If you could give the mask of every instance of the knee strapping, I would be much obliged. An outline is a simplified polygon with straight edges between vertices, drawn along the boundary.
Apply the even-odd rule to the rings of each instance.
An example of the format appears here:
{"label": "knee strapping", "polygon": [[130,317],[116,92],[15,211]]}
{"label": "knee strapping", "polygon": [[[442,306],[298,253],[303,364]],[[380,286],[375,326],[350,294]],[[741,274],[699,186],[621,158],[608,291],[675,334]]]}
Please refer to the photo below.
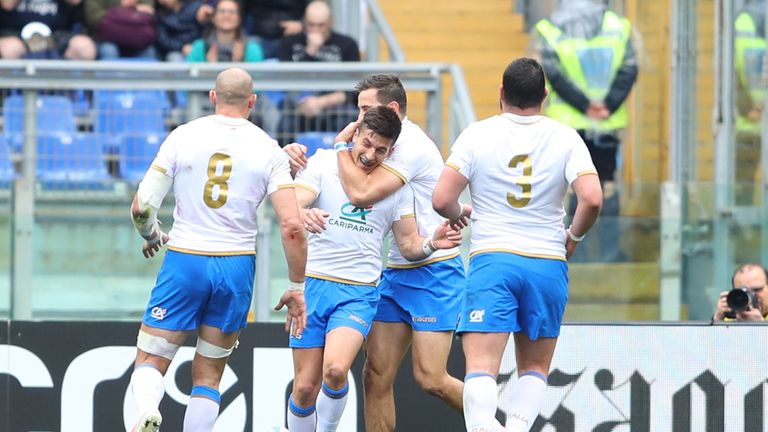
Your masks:
{"label": "knee strapping", "polygon": [[223,348],[208,342],[199,337],[198,337],[196,349],[196,352],[202,356],[216,359],[225,358],[229,357],[238,344],[238,342],[234,342],[236,344],[229,348]]}
{"label": "knee strapping", "polygon": [[143,351],[153,355],[163,357],[169,360],[173,359],[180,345],[170,343],[164,338],[160,336],[156,336],[140,330],[137,339],[137,347]]}

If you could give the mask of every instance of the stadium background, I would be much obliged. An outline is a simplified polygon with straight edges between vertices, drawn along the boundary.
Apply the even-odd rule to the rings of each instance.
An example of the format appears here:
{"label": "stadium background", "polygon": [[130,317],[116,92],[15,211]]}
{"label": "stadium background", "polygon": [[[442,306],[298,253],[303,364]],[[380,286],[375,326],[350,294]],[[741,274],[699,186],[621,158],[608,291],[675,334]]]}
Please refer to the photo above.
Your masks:
{"label": "stadium background", "polygon": [[[748,261],[766,262],[768,245],[763,190],[758,190],[754,207],[735,207],[733,97],[733,17],[743,0],[613,0],[608,5],[629,18],[635,27],[641,62],[638,82],[629,100],[631,120],[621,155],[621,246],[629,260],[619,263],[575,263],[570,266],[571,298],[566,314],[568,325],[555,362],[565,389],[577,380],[583,387],[582,399],[553,398],[542,414],[558,425],[550,430],[696,430],[768,431],[766,395],[768,352],[756,341],[765,340],[765,326],[734,327],[701,325],[711,315],[718,292],[728,288],[730,274],[737,263]],[[0,318],[9,320],[0,325],[0,410],[0,430],[77,430],[66,427],[63,407],[93,407],[96,418],[113,423],[92,430],[118,430],[128,368],[108,373],[96,393],[65,394],[66,375],[80,354],[103,348],[104,356],[96,360],[119,365],[129,346],[161,260],[144,261],[139,252],[140,242],[128,221],[127,208],[143,163],[171,126],[209,110],[200,92],[210,87],[218,67],[157,64],[47,64],[0,61],[3,129],[0,159]],[[333,0],[337,28],[360,39],[368,63],[307,68],[265,64],[249,65],[259,90],[268,92],[347,88],[366,73],[392,71],[402,75],[409,91],[409,116],[428,130],[446,155],[454,136],[468,121],[497,113],[500,73],[511,59],[530,54],[530,26],[554,8],[555,0],[503,0],[422,2],[405,0]],[[259,268],[253,314],[254,321],[279,321],[269,310],[284,286],[286,270],[277,233],[266,210],[259,239]],[[417,390],[406,369],[397,386],[402,430],[461,430],[460,418]],[[245,380],[246,430],[265,430],[255,402],[261,394],[281,396],[287,382],[259,388],[256,372],[287,361],[279,354],[270,362],[240,350],[231,364],[238,382]],[[109,124],[119,115],[100,92],[123,88],[161,91],[167,104],[141,110],[117,143]],[[62,95],[75,102],[71,108],[75,130],[48,132],[71,111],[58,107],[48,116],[32,114],[45,108],[36,95]],[[255,323],[244,337],[245,347],[285,347],[278,327]],[[19,377],[20,365],[36,365],[24,350],[38,357],[50,372],[50,386],[34,368],[31,383]],[[451,359],[451,371],[460,377],[462,366],[458,341]],[[171,200],[167,200],[160,218],[170,227]],[[594,397],[610,405],[603,411],[583,402]],[[64,166],[76,173],[63,181],[54,174]],[[270,106],[261,106],[256,120],[269,118]],[[507,355],[504,366],[513,371],[513,358]],[[137,130],[150,131],[136,139],[130,135]],[[662,357],[668,367],[653,369]],[[648,394],[636,390],[649,382]],[[178,380],[183,400],[183,372]],[[72,154],[73,142],[83,147]]]}

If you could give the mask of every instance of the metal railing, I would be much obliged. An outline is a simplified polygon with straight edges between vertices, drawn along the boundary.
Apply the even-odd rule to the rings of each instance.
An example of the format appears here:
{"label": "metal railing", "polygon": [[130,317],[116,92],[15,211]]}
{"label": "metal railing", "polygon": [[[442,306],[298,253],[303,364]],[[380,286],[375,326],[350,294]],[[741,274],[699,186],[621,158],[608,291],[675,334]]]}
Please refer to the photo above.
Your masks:
{"label": "metal railing", "polygon": [[[185,93],[187,100],[186,106],[173,108],[179,121],[186,121],[210,112],[211,107],[206,105],[207,91],[212,88],[217,74],[225,68],[235,66],[246,70],[252,75],[256,91],[302,92],[307,91],[351,91],[355,83],[365,76],[374,73],[393,73],[399,75],[409,92],[423,92],[426,96],[425,129],[437,142],[450,141],[475,118],[469,93],[458,66],[445,64],[359,63],[264,63],[210,64],[44,61],[0,61],[0,93],[21,93],[23,101],[23,125],[20,148],[12,154],[17,175],[13,181],[10,196],[11,220],[10,265],[10,296],[9,315],[15,319],[33,319],[32,292],[35,278],[34,263],[37,255],[35,237],[41,229],[36,226],[41,208],[47,208],[48,204],[38,205],[41,197],[58,202],[71,201],[73,195],[86,202],[99,200],[99,193],[70,191],[66,194],[47,194],[40,186],[38,160],[45,155],[39,155],[37,101],[40,94],[55,92],[69,94],[74,91],[89,92],[120,89],[143,90],[160,90],[168,94]],[[257,241],[259,254],[256,299],[257,303],[256,316],[261,320],[269,318],[270,280],[271,268],[278,263],[270,263],[271,238],[274,231],[268,212],[264,212]],[[102,202],[115,206],[124,199],[128,202],[133,186],[114,172],[106,183],[117,185],[117,193],[102,192]],[[119,237],[124,236],[123,228],[131,228],[127,221],[123,224],[124,209],[120,206],[109,216],[110,224],[118,226],[104,231],[120,230]],[[447,126],[443,121],[443,80],[450,76],[452,83]],[[92,107],[78,133],[89,134],[94,115]],[[55,217],[58,209],[50,210]]]}

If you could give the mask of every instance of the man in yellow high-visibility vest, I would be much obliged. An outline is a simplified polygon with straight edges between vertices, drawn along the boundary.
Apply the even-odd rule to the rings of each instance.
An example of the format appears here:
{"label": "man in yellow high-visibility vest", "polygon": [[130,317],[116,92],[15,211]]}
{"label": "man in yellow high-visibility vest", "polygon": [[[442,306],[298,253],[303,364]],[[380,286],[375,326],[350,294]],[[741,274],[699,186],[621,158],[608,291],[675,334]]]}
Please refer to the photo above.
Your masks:
{"label": "man in yellow high-visibility vest", "polygon": [[734,42],[736,113],[735,123],[736,137],[736,166],[735,173],[736,181],[735,200],[737,205],[748,205],[754,203],[755,176],[760,162],[761,132],[763,107],[766,95],[766,88],[763,77],[766,47],[765,28],[765,0],[750,0],[737,15],[734,24],[735,37]]}
{"label": "man in yellow high-visibility vest", "polygon": [[593,237],[600,243],[600,255],[585,258],[601,261],[618,261],[626,259],[618,244],[619,195],[615,182],[618,149],[620,144],[620,131],[627,127],[628,117],[625,102],[636,80],[638,71],[635,48],[632,43],[630,22],[599,3],[588,0],[571,0],[562,4],[549,18],[538,22],[535,28],[540,44],[541,61],[548,81],[549,93],[545,114],[576,129],[586,143],[599,176],[604,191],[604,204],[600,220]]}

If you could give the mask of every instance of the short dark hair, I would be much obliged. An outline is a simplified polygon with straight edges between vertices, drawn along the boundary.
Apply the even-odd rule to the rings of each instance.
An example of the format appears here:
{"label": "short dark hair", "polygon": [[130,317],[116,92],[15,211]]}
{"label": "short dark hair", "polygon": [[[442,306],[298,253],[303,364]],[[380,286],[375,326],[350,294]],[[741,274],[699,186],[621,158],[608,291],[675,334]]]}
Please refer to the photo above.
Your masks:
{"label": "short dark hair", "polygon": [[506,104],[522,109],[539,107],[543,102],[545,95],[545,75],[542,67],[536,60],[529,58],[521,58],[514,61],[507,66],[503,74],[502,80],[503,92],[503,98]]}
{"label": "short dark hair", "polygon": [[397,140],[401,131],[401,127],[402,123],[395,111],[388,107],[384,106],[377,106],[369,109],[365,112],[360,125],[360,130],[367,129],[371,131],[375,134],[387,139],[391,139],[393,143]]}
{"label": "short dark hair", "polygon": [[405,90],[399,77],[393,74],[376,74],[368,76],[357,83],[355,87],[358,93],[370,89],[376,89],[378,102],[385,105],[393,101],[398,103],[400,114],[405,115],[407,110],[407,98]]}
{"label": "short dark hair", "polygon": [[738,274],[743,273],[753,268],[761,269],[764,273],[766,282],[768,283],[768,269],[761,265],[756,263],[746,263],[739,266],[734,272],[731,279],[731,284],[733,288],[740,288],[735,286],[735,278]]}

